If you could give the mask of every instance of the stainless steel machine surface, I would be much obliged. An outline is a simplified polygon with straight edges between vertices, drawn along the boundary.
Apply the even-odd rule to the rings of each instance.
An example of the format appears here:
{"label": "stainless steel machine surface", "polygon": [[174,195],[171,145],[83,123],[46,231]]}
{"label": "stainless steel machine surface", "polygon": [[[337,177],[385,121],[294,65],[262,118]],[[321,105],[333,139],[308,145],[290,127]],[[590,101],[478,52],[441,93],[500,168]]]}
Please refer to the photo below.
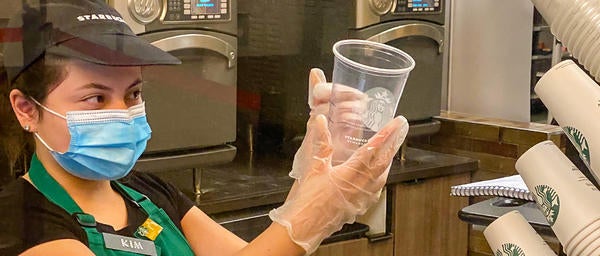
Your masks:
{"label": "stainless steel machine surface", "polygon": [[439,123],[430,118],[440,113],[444,78],[443,71],[446,49],[445,39],[447,32],[446,24],[445,0],[425,0],[421,2],[412,0],[363,0],[359,1],[337,0],[324,1],[310,0],[305,1],[285,0],[278,1],[258,0],[239,0],[239,89],[259,95],[260,101],[260,110],[238,113],[239,141],[257,144],[246,147],[263,152],[279,153],[286,157],[292,157],[305,131],[305,123],[308,119],[307,100],[308,73],[311,67],[322,68],[330,80],[333,67],[332,45],[337,41],[350,38],[359,38],[375,40],[395,46],[409,53],[416,61],[416,68],[411,73],[397,111],[406,116],[411,123],[410,136],[433,133],[439,129]]}
{"label": "stainless steel machine surface", "polygon": [[235,155],[236,149],[229,144],[236,140],[237,44],[237,16],[236,1],[226,0],[167,0],[135,1],[109,0],[108,3],[121,13],[134,32],[154,45],[179,58],[183,64],[172,66],[155,66],[144,68],[143,75],[145,82],[143,96],[147,103],[147,113],[153,132],[145,152],[136,165],[137,170],[160,170],[190,168],[231,161]]}
{"label": "stainless steel machine surface", "polygon": [[418,134],[434,132],[437,125],[430,118],[440,114],[442,98],[443,73],[447,47],[445,41],[447,29],[445,25],[446,13],[444,6],[446,0],[378,0],[360,1],[355,1],[356,13],[352,22],[349,37],[363,39],[387,44],[403,50],[413,57],[416,63],[414,70],[410,74],[397,109],[397,114],[402,114],[412,123],[411,130],[422,129]]}

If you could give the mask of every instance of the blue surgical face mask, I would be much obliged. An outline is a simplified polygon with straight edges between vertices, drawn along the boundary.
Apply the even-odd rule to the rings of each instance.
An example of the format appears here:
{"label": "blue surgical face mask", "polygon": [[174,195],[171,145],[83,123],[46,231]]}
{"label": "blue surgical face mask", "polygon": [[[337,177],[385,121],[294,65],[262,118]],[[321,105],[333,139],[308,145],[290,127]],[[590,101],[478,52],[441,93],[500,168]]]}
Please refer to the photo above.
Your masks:
{"label": "blue surgical face mask", "polygon": [[84,179],[95,180],[115,180],[126,176],[131,170],[137,160],[144,151],[151,134],[151,130],[147,122],[144,103],[133,106],[125,110],[104,110],[70,111],[64,116],[46,107],[34,100],[40,106],[47,111],[66,120],[71,138],[68,150],[64,153],[53,150],[36,132],[35,135],[45,147],[49,150],[56,161],[67,171],[73,175]]}

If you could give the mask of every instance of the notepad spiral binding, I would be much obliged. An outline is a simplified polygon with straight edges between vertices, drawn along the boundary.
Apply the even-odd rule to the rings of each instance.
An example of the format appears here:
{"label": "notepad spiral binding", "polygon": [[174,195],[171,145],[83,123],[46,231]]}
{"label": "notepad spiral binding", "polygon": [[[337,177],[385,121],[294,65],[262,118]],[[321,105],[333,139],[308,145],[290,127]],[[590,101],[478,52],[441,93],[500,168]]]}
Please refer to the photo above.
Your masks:
{"label": "notepad spiral binding", "polygon": [[534,195],[527,190],[517,188],[501,186],[480,186],[466,187],[456,186],[452,188],[451,194],[455,196],[499,196],[513,198],[521,199],[531,201],[535,201]]}

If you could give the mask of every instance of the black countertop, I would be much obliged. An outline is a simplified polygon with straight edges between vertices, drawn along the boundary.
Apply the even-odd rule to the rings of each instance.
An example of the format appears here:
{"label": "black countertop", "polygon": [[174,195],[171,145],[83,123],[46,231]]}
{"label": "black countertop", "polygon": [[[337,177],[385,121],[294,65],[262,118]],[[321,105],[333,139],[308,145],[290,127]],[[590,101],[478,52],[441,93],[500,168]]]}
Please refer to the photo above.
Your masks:
{"label": "black countertop", "polygon": [[[202,195],[190,195],[196,202],[198,206],[214,220],[246,241],[251,241],[270,225],[271,221],[267,215],[270,210],[279,206],[285,199],[294,180],[287,175],[292,165],[292,158],[287,159],[274,155],[251,156],[239,153],[233,162],[226,164],[202,169],[200,188]],[[478,167],[478,161],[473,159],[412,148],[405,148],[405,160],[395,159],[390,170],[387,185],[391,184],[475,171]],[[344,224],[342,229],[323,241],[323,244],[338,241],[363,237],[368,230],[368,226],[360,223]],[[376,239],[388,239],[388,235]]]}
{"label": "black countertop", "polygon": [[[283,202],[293,182],[288,174],[292,164],[292,159],[282,159],[277,157],[263,156],[259,157],[239,156],[231,163],[202,169],[201,195],[190,195],[196,202],[199,208],[208,214],[214,214],[224,212],[241,210],[256,207],[275,205]],[[407,147],[405,153],[405,160],[395,159],[390,170],[387,185],[414,180],[423,179],[473,171],[479,166],[477,160],[465,157],[440,153]]]}
{"label": "black countertop", "polygon": [[[465,207],[459,211],[458,215],[460,219],[470,224],[485,226],[487,226],[498,218],[511,211],[516,210],[525,218],[535,231],[541,235],[557,238],[555,234],[542,212],[537,206],[535,202],[518,199],[501,197],[495,197],[490,199]],[[562,244],[559,244],[559,256],[567,256],[564,252]]]}
{"label": "black countertop", "polygon": [[498,218],[511,211],[516,210],[525,218],[538,233],[548,236],[555,237],[554,233],[543,214],[534,202],[519,199],[500,197],[496,197],[474,204],[467,206],[459,211],[458,215],[460,219],[470,224],[485,226],[487,226]]}

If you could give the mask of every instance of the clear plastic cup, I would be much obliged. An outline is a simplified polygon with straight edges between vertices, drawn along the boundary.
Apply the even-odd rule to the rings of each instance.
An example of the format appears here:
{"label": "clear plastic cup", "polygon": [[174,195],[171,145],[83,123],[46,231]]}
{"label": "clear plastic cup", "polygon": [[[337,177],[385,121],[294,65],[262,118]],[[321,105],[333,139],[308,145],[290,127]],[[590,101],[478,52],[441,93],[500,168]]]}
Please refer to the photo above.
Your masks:
{"label": "clear plastic cup", "polygon": [[389,45],[363,40],[344,40],[334,43],[333,50],[335,56],[332,81],[333,85],[328,120],[334,148],[333,157],[333,166],[347,160],[357,148],[365,144],[373,135],[394,118],[395,112],[410,71],[414,68],[415,63],[412,57],[406,53]]}

